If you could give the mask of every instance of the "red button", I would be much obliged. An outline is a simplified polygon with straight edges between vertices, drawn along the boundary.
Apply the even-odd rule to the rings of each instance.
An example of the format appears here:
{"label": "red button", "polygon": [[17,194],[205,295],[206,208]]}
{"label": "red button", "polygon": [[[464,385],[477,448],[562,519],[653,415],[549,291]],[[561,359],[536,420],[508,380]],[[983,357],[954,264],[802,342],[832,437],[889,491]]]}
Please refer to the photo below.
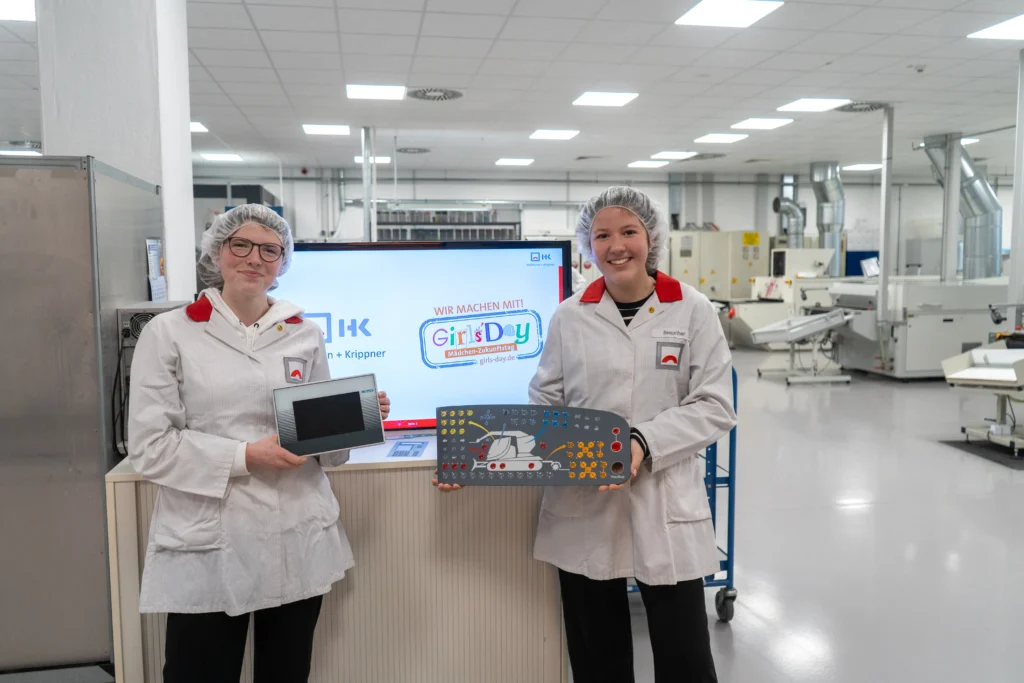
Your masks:
{"label": "red button", "polygon": [[541,442],[540,447],[542,449],[546,449],[547,445],[545,442]]}
{"label": "red button", "polygon": [[495,465],[496,464],[492,463],[491,462],[490,469],[495,469]]}
{"label": "red button", "polygon": [[621,451],[622,447],[622,443],[617,441],[611,444],[611,450],[616,453]]}
{"label": "red button", "polygon": [[445,463],[442,465],[442,469],[446,470],[447,468],[448,470],[448,465],[449,464]]}
{"label": "red button", "polygon": [[528,466],[529,469],[533,469],[534,467],[534,463],[529,463]]}
{"label": "red button", "polygon": [[505,469],[505,463],[501,463],[500,465],[500,469]]}
{"label": "red button", "polygon": [[479,457],[480,460],[484,460],[485,459],[485,455],[484,454],[480,454]]}
{"label": "red button", "polygon": [[612,432],[614,435],[618,435],[620,433],[620,429],[618,428],[613,428]]}
{"label": "red button", "polygon": [[466,465],[464,462],[461,466],[461,469],[466,469]]}

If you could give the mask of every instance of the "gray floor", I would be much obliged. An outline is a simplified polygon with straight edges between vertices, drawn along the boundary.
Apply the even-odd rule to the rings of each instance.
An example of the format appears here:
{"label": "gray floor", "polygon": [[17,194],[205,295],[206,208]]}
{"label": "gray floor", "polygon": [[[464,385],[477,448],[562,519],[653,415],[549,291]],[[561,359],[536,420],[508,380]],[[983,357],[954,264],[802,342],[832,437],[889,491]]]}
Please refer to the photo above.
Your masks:
{"label": "gray floor", "polygon": [[[965,397],[940,382],[902,383],[856,375],[852,385],[787,387],[781,381],[755,378],[758,365],[784,363],[785,356],[736,351],[735,359],[740,378],[740,423],[737,519],[737,586],[740,593],[733,622],[712,625],[712,641],[722,683],[760,683],[804,681],[855,683],[1010,683],[1024,678],[1024,475],[938,443],[958,436],[961,423],[979,423],[992,413],[992,399]],[[653,682],[652,661],[642,603],[637,596],[633,601],[637,682]],[[109,678],[50,677],[0,677],[3,683],[46,681],[103,681]],[[709,590],[709,615],[715,615]]]}
{"label": "gray floor", "polygon": [[[786,386],[782,381],[755,378],[758,365],[783,365],[783,356],[736,351],[741,415],[737,473],[737,603],[734,621],[712,626],[712,641],[722,683],[821,681],[852,683],[926,682],[931,683],[998,683],[1024,680],[1024,583],[1024,474],[940,444],[940,440],[957,439],[961,423],[980,423],[993,413],[994,399],[963,397],[940,381],[907,384],[855,375],[852,386]],[[637,681],[654,681],[642,602],[633,604]],[[709,615],[715,614],[709,590]]]}

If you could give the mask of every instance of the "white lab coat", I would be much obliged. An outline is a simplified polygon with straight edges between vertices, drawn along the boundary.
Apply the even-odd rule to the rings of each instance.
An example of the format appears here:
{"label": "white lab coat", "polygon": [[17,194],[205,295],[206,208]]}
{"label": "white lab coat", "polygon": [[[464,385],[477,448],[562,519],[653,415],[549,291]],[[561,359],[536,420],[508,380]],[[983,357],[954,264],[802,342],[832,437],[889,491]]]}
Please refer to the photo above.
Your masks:
{"label": "white lab coat", "polygon": [[[354,565],[351,548],[338,520],[339,506],[318,460],[310,459],[298,469],[280,472],[245,472],[244,445],[275,433],[272,389],[289,385],[286,380],[317,381],[330,378],[321,328],[298,317],[302,310],[290,303],[277,300],[261,320],[246,329],[215,290],[206,290],[194,305],[156,316],[144,329],[136,347],[131,370],[129,437],[129,457],[138,474],[159,485],[147,546],[140,601],[141,612],[221,612],[237,615],[324,594]],[[325,465],[338,465],[348,459],[348,450],[322,456]]]}
{"label": "white lab coat", "polygon": [[531,403],[607,410],[623,417],[646,438],[651,455],[625,490],[601,493],[594,487],[547,487],[544,493],[534,548],[534,558],[595,580],[630,577],[651,585],[666,585],[710,575],[719,571],[719,559],[703,477],[704,465],[696,454],[728,433],[736,419],[732,404],[731,355],[712,303],[698,291],[659,272],[655,293],[627,327],[601,279],[561,304],[551,320],[539,366],[530,386]]}

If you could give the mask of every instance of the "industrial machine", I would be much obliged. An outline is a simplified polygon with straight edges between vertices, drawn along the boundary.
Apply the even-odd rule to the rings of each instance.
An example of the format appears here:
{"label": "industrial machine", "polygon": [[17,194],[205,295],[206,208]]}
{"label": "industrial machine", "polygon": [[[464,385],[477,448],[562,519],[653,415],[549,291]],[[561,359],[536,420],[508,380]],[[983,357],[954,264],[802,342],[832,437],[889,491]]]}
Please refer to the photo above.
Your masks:
{"label": "industrial machine", "polygon": [[1024,335],[1010,334],[1001,340],[964,353],[943,361],[942,366],[946,381],[955,389],[973,393],[994,393],[996,400],[995,422],[981,426],[962,426],[961,431],[968,442],[972,440],[993,443],[1011,449],[1014,457],[1019,457],[1024,445],[1024,424],[1018,426],[1013,405],[1024,402]]}
{"label": "industrial machine", "polygon": [[[838,372],[839,368],[834,352],[832,332],[846,324],[850,318],[843,310],[835,309],[827,312],[789,318],[753,331],[750,336],[756,345],[785,344],[789,347],[789,364],[787,368],[757,369],[758,378],[767,375],[779,375],[784,376],[787,384],[850,383],[850,376]],[[806,362],[802,353],[810,353]],[[825,359],[824,365],[819,365],[821,357]]]}
{"label": "industrial machine", "polygon": [[767,245],[758,232],[679,231],[669,233],[668,271],[671,276],[696,288],[709,298],[716,301],[728,301],[750,298],[754,278],[768,273]]}

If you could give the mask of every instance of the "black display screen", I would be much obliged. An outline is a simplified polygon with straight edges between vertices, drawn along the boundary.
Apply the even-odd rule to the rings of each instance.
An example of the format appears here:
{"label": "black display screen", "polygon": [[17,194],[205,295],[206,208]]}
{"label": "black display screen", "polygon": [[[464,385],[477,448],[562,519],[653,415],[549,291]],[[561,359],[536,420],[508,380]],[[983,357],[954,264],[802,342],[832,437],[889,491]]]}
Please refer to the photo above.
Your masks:
{"label": "black display screen", "polygon": [[297,401],[293,402],[293,407],[298,441],[302,441],[363,431],[365,428],[359,391]]}

